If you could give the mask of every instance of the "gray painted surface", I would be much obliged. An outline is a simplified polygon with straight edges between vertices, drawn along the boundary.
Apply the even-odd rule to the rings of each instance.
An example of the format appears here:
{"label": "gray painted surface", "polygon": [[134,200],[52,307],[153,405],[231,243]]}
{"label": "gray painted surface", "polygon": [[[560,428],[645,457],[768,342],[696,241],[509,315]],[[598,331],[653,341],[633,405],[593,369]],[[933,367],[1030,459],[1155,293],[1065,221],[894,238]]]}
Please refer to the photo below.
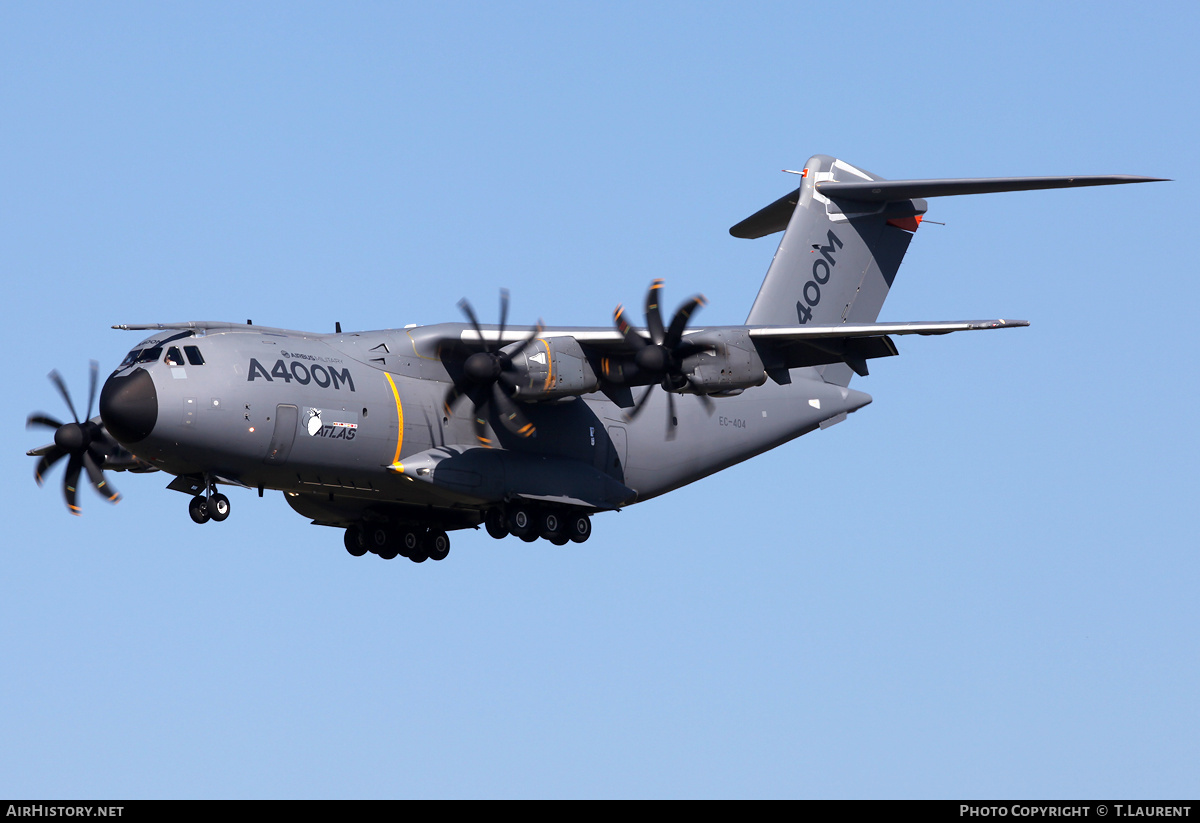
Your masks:
{"label": "gray painted surface", "polygon": [[475,526],[490,511],[527,507],[540,512],[610,510],[664,494],[819,428],[840,422],[872,399],[847,387],[852,373],[866,374],[868,360],[897,353],[888,334],[934,334],[1025,325],[1021,320],[914,324],[875,324],[925,205],[917,196],[1144,181],[1148,178],[1009,178],[996,180],[890,182],[825,155],[810,158],[800,187],[731,229],[736,236],[761,236],[787,226],[745,326],[699,328],[663,339],[654,285],[646,303],[659,332],[609,328],[507,329],[473,323],[329,334],[225,323],[196,322],[124,327],[155,330],[134,352],[176,341],[200,349],[203,365],[137,362],[113,372],[101,395],[101,412],[109,430],[127,433],[119,446],[109,440],[106,469],[161,470],[178,478],[171,487],[189,492],[218,483],[282,490],[295,510],[324,525],[412,524],[444,529]]}

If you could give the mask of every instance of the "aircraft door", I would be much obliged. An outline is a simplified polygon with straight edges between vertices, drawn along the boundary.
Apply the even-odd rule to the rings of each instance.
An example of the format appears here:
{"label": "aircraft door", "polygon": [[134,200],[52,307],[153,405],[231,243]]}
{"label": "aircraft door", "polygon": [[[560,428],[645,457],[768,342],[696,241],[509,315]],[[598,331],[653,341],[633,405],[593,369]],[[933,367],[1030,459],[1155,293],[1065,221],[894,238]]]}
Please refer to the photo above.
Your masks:
{"label": "aircraft door", "polygon": [[298,407],[294,405],[279,404],[276,411],[275,424],[267,455],[264,462],[270,465],[280,465],[286,462],[293,444],[299,420]]}
{"label": "aircraft door", "polygon": [[615,459],[619,461],[619,466],[609,466],[606,470],[611,474],[618,468],[623,469],[627,463],[627,433],[624,427],[617,425],[613,425],[606,428],[611,442]]}

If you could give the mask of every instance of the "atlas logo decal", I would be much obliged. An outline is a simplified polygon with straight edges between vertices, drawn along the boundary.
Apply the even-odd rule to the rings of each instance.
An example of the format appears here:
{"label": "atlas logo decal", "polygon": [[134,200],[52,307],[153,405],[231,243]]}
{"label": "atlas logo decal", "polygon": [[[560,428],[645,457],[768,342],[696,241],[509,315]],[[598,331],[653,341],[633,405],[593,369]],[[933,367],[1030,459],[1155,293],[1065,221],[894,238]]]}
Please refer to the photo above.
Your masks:
{"label": "atlas logo decal", "polygon": [[814,260],[811,279],[804,284],[802,294],[803,300],[798,300],[796,305],[799,322],[804,325],[812,319],[811,308],[817,306],[821,298],[821,286],[829,282],[832,270],[836,263],[834,256],[835,247],[840,250],[844,245],[831,228],[827,234],[828,245],[813,244],[814,251],[819,252],[821,256]]}
{"label": "atlas logo decal", "polygon": [[293,360],[287,365],[282,359],[278,360],[270,372],[255,358],[251,358],[247,381],[252,382],[260,377],[271,383],[277,378],[289,383],[293,380],[302,385],[307,385],[311,382],[323,388],[341,389],[344,384],[352,392],[356,391],[348,368],[327,367],[317,364],[309,365]]}
{"label": "atlas logo decal", "polygon": [[335,421],[326,423],[322,416],[323,410],[315,408],[305,408],[304,428],[310,436],[332,439],[354,440],[359,425],[355,423]]}

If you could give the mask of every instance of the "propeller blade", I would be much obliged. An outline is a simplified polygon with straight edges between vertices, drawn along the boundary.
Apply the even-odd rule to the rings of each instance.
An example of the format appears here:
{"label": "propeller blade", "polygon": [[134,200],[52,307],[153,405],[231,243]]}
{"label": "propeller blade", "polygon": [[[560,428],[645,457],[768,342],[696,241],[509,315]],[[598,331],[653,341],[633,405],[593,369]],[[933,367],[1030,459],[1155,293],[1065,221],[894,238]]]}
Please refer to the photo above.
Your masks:
{"label": "propeller blade", "polygon": [[492,448],[493,444],[491,439],[487,437],[487,422],[483,415],[483,409],[478,406],[475,408],[474,421],[474,426],[476,438],[480,445],[486,448]]}
{"label": "propeller blade", "polygon": [[465,394],[455,385],[451,385],[446,394],[443,401],[443,408],[444,414],[447,419],[453,416],[453,410],[455,403]]}
{"label": "propeller blade", "polygon": [[82,458],[84,467],[93,486],[100,494],[114,504],[120,500],[120,495],[115,488],[108,486],[103,472],[89,451],[85,451]]}
{"label": "propeller blade", "polygon": [[507,396],[499,385],[493,384],[492,401],[495,405],[501,423],[512,432],[522,437],[531,437],[537,429],[528,419],[517,403]]}
{"label": "propeller blade", "polygon": [[461,360],[461,379],[447,390],[443,404],[448,418],[451,414],[455,403],[464,395],[472,401],[473,427],[476,438],[482,447],[491,448],[494,444],[493,438],[489,437],[488,420],[491,415],[513,433],[526,437],[531,436],[536,429],[510,395],[519,388],[518,372],[512,360],[534,344],[545,328],[541,320],[520,343],[513,346],[503,346],[507,329],[510,295],[507,289],[501,289],[499,335],[494,346],[485,339],[476,315],[466,297],[458,304],[484,345],[486,352],[476,352]]}
{"label": "propeller blade", "polygon": [[89,443],[86,449],[86,453],[90,455],[92,459],[101,470],[105,464],[108,456],[107,451],[102,443],[98,440]]}
{"label": "propeller blade", "polygon": [[49,378],[55,385],[66,402],[76,423],[80,422],[69,393],[61,376],[56,369],[49,374]]}
{"label": "propeller blade", "polygon": [[513,358],[518,356],[535,341],[543,333],[545,328],[542,319],[539,318],[537,324],[531,331],[528,337],[524,339],[518,347],[512,354],[505,353],[501,353],[502,369],[509,367]]}
{"label": "propeller blade", "polygon": [[484,339],[482,330],[471,305],[467,299],[463,298],[458,304],[459,307],[468,318],[472,326],[486,350],[491,351],[491,349]]}
{"label": "propeller blade", "polygon": [[473,385],[469,385],[463,389],[457,386],[452,387],[447,393],[447,400],[452,392],[457,393],[457,395],[452,402],[450,411],[453,412],[453,406],[456,405],[459,398],[465,397],[471,401],[473,408],[478,408],[486,402],[487,395],[486,390],[487,386]]}
{"label": "propeller blade", "polygon": [[43,413],[30,414],[27,420],[27,429],[37,425],[53,429],[57,429],[63,424],[59,421]]}
{"label": "propeller blade", "polygon": [[656,279],[652,283],[648,291],[646,299],[646,317],[648,329],[652,342],[657,345],[664,345],[664,330],[661,312],[659,306],[659,294],[665,282],[661,279]]}
{"label": "propeller blade", "polygon": [[707,303],[703,295],[695,295],[679,308],[673,318],[667,333],[663,345],[669,349],[674,349],[679,345],[682,334],[692,314]]}
{"label": "propeller blade", "polygon": [[35,468],[35,480],[39,486],[43,485],[45,475],[52,466],[59,460],[68,453],[66,449],[59,446],[55,445],[40,458]]}
{"label": "propeller blade", "polygon": [[[667,440],[675,439],[678,427],[674,394],[690,387],[695,391],[695,386],[684,370],[684,361],[698,354],[717,350],[713,345],[683,341],[682,337],[690,319],[707,301],[703,295],[695,295],[681,305],[673,316],[669,327],[664,330],[660,302],[664,281],[656,278],[652,283],[646,297],[646,318],[649,343],[625,321],[623,307],[619,305],[614,314],[614,320],[628,347],[634,350],[633,364],[636,368],[632,376],[621,373],[622,378],[640,383],[651,377],[667,392]],[[655,384],[651,384],[624,418],[631,422],[647,404]],[[695,392],[709,415],[713,409],[713,402],[706,394]],[[606,363],[602,368],[607,379],[613,379]]]}
{"label": "propeller blade", "polygon": [[631,412],[627,412],[624,416],[627,422],[632,422],[641,411],[646,404],[655,387],[654,385],[650,385],[637,402]]}
{"label": "propeller blade", "polygon": [[92,410],[94,406],[98,377],[99,365],[97,360],[90,360],[89,390],[87,412],[87,417],[84,419],[90,419]]}
{"label": "propeller blade", "polygon": [[80,453],[73,453],[70,457],[63,483],[65,499],[72,514],[79,515],[81,511],[76,504],[77,486],[83,462]]}
{"label": "propeller blade", "polygon": [[502,288],[500,291],[500,331],[499,336],[502,341],[506,325],[509,302],[509,290]]}
{"label": "propeller blade", "polygon": [[518,380],[514,377],[512,372],[517,371],[511,368],[508,370],[502,371],[496,380],[497,385],[502,386],[507,394],[511,397],[516,390],[521,386]]}
{"label": "propeller blade", "polygon": [[624,309],[623,305],[619,305],[614,311],[614,321],[618,330],[623,336],[627,345],[636,351],[640,350],[647,345],[646,341],[639,335],[627,321],[624,316]]}
{"label": "propeller blade", "polygon": [[104,461],[97,455],[103,454],[105,456],[112,454],[119,447],[115,440],[98,424],[91,424],[92,428],[91,437],[91,444],[90,448],[99,448],[100,452],[93,452],[102,465]]}
{"label": "propeller blade", "polygon": [[140,462],[123,451],[105,431],[101,424],[90,418],[95,404],[99,374],[99,363],[93,359],[90,363],[86,416],[81,422],[66,384],[57,370],[50,373],[49,378],[69,407],[75,423],[64,423],[42,412],[31,414],[27,419],[27,427],[37,426],[55,429],[55,443],[27,452],[40,458],[35,467],[35,480],[41,486],[48,471],[64,457],[69,457],[63,480],[64,497],[72,514],[79,515],[81,511],[77,500],[80,475],[86,470],[89,483],[110,502],[119,502],[121,495],[107,481],[103,468],[108,461],[110,454],[123,454],[127,457],[118,461],[124,467],[135,468]]}

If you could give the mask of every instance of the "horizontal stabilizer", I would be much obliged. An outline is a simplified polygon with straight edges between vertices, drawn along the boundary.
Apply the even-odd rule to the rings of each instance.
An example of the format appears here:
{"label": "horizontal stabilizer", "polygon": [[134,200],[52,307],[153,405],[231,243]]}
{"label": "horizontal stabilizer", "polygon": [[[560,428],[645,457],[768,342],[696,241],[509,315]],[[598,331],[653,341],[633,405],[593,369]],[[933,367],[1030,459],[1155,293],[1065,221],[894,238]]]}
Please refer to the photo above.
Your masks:
{"label": "horizontal stabilizer", "polygon": [[897,355],[898,351],[890,336],[911,334],[938,335],[952,332],[1028,326],[1027,320],[995,320],[922,322],[750,327],[747,332],[758,348],[768,375],[778,382],[786,383],[789,379],[784,374],[787,369],[843,363],[860,376],[867,376],[867,360]]}
{"label": "horizontal stabilizer", "polygon": [[884,202],[945,196],[1110,185],[1151,182],[1165,182],[1165,179],[1127,175],[1095,175],[1068,177],[1016,177],[914,180],[886,180],[842,182],[829,181],[817,182],[814,187],[818,193],[830,198],[872,202]]}
{"label": "horizontal stabilizer", "polygon": [[757,239],[786,229],[800,197],[801,192],[799,188],[775,201],[729,229],[731,235],[740,239]]}
{"label": "horizontal stabilizer", "polygon": [[774,340],[779,341],[830,338],[851,338],[914,334],[927,335],[947,334],[952,332],[1028,326],[1029,322],[1024,320],[997,319],[991,320],[853,324],[750,327],[749,336],[755,340]]}

